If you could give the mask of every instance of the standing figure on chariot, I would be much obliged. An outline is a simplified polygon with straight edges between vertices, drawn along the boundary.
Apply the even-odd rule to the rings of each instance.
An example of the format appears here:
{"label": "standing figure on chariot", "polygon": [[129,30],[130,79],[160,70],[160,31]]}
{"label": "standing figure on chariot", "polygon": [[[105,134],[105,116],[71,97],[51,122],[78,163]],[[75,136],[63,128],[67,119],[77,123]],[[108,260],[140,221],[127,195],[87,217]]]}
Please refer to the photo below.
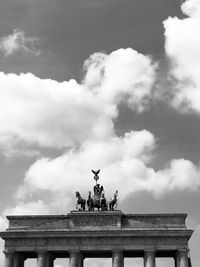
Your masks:
{"label": "standing figure on chariot", "polygon": [[95,207],[98,211],[100,210],[104,211],[108,210],[108,206],[109,208],[109,210],[115,210],[113,209],[117,208],[117,197],[118,193],[117,189],[111,201],[107,202],[105,195],[105,192],[103,186],[100,186],[99,182],[98,184],[97,182],[99,179],[99,175],[100,169],[97,171],[92,170],[92,171],[94,174],[94,179],[96,182],[96,183],[94,187],[93,188],[93,197],[91,191],[89,191],[88,196],[86,203],[87,205],[88,211],[94,211],[95,209]]}
{"label": "standing figure on chariot", "polygon": [[94,198],[100,198],[102,193],[104,193],[104,190],[102,185],[100,188],[100,184],[96,184],[94,187]]}

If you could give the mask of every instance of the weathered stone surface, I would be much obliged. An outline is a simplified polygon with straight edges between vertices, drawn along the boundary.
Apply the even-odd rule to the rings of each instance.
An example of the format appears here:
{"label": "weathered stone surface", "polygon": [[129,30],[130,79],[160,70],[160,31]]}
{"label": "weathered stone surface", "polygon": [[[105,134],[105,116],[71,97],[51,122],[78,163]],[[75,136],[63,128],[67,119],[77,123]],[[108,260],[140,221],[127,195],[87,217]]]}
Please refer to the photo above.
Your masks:
{"label": "weathered stone surface", "polygon": [[[0,235],[5,241],[5,250],[10,251],[19,252],[27,256],[37,257],[37,251],[47,252],[56,257],[70,257],[70,253],[75,250],[82,253],[78,255],[93,255],[98,252],[100,256],[104,255],[115,256],[114,264],[117,266],[121,259],[112,251],[123,251],[123,255],[133,256],[136,255],[146,255],[147,262],[147,266],[152,265],[153,260],[144,253],[144,251],[156,251],[156,255],[160,256],[164,255],[176,257],[176,251],[188,250],[188,241],[193,231],[187,229],[185,224],[186,214],[125,214],[120,211],[101,211],[83,212],[73,211],[66,215],[32,216],[8,216],[9,224],[9,228],[5,231],[0,233]],[[11,259],[7,256],[7,266],[12,267]],[[44,257],[40,256],[38,264],[43,265]],[[184,266],[186,260],[183,258],[180,263]],[[77,260],[72,257],[72,267]]]}
{"label": "weathered stone surface", "polygon": [[108,230],[121,229],[121,221],[122,215],[123,215],[121,211],[117,211],[107,212],[109,211],[103,212],[104,211],[98,212],[77,212],[75,211],[70,213],[70,223],[71,229],[76,228],[83,230],[95,229],[99,229],[103,230],[107,229]]}
{"label": "weathered stone surface", "polygon": [[172,228],[184,229],[186,228],[185,221],[187,214],[183,214],[179,213],[181,214],[128,214],[122,217],[122,227],[125,228],[141,228],[153,228],[160,229],[165,228],[174,229]]}
{"label": "weathered stone surface", "polygon": [[49,216],[43,215],[36,216],[38,215],[34,216],[7,216],[7,217],[9,221],[9,229],[7,230],[32,230],[39,229],[37,230],[48,229],[52,229],[50,230],[57,229],[70,229],[70,217],[67,215],[47,215]]}
{"label": "weathered stone surface", "polygon": [[73,211],[67,215],[59,215],[20,216],[7,216],[9,223],[9,227],[8,231],[19,230],[37,230],[48,229],[53,230],[55,229],[76,230],[78,227],[81,231],[95,228],[104,230],[107,229],[148,229],[152,228],[161,229],[185,229],[186,227],[185,222],[186,214],[125,214],[120,211],[112,211],[100,212],[96,211],[90,212],[85,212]]}

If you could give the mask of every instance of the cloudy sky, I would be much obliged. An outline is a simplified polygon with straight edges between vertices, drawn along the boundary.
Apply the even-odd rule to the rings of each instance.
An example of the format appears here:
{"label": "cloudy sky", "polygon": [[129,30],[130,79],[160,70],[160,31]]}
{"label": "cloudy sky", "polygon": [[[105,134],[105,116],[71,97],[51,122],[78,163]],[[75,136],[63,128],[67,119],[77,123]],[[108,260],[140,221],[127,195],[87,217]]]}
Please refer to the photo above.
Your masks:
{"label": "cloudy sky", "polygon": [[[119,207],[122,211],[131,213],[184,212],[188,213],[187,226],[195,230],[190,245],[193,267],[199,267],[200,257],[198,250],[200,242],[200,215],[199,211],[200,197],[200,74],[200,0],[147,0],[6,0],[0,0],[0,176],[1,180],[0,195],[0,225],[3,230],[6,226],[5,214],[64,214],[75,208],[75,191],[79,190],[85,198],[94,183],[91,169],[101,168],[100,183],[104,185],[107,198],[111,197],[115,190],[119,189]],[[110,266],[110,260],[97,262],[87,260],[87,266]],[[173,266],[173,261],[159,260],[159,267]],[[56,260],[57,267],[66,266],[63,260]],[[25,267],[34,267],[34,262],[27,261]],[[135,260],[135,266],[142,266],[141,260]],[[126,260],[126,267],[131,266],[131,261]],[[2,266],[3,255],[1,254],[0,261]],[[1,251],[4,244],[1,240]]]}

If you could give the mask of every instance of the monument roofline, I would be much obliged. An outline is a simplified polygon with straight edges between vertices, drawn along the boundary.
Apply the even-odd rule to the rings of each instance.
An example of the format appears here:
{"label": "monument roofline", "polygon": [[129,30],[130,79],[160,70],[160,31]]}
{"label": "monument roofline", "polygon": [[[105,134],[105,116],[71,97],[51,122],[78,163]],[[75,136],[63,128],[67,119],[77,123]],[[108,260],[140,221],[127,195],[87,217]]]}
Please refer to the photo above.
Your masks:
{"label": "monument roofline", "polygon": [[13,231],[18,231],[41,230],[48,231],[50,228],[53,232],[55,230],[74,231],[78,230],[83,231],[91,231],[128,230],[149,229],[182,230],[186,230],[186,222],[187,213],[167,213],[145,214],[126,214],[119,210],[115,210],[113,211],[72,211],[65,215],[16,215],[6,216],[9,221],[9,226],[6,232]]}
{"label": "monument roofline", "polygon": [[135,214],[129,213],[124,213],[120,210],[110,211],[86,211],[81,211],[73,210],[75,211],[70,211],[70,213],[57,215],[59,214],[41,215],[8,215],[5,217],[9,220],[15,219],[32,218],[49,218],[49,219],[58,217],[59,218],[63,217],[67,218],[70,217],[71,214],[75,215],[93,215],[100,214],[102,215],[119,214],[123,216],[130,217],[170,217],[172,216],[177,217],[181,217],[186,219],[188,214],[186,213],[133,213]]}

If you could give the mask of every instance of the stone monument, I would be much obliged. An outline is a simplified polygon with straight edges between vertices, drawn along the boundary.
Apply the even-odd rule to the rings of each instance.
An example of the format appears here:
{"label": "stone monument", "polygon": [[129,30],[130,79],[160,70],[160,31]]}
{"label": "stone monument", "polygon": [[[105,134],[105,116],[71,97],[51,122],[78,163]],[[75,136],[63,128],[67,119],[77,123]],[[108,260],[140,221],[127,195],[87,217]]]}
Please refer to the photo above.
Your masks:
{"label": "stone monument", "polygon": [[118,191],[116,191],[111,206],[105,198],[104,188],[97,184],[98,177],[98,173],[94,171],[96,183],[94,187],[94,194],[89,193],[87,201],[83,199],[77,193],[77,210],[73,211],[66,215],[8,216],[9,224],[8,229],[0,233],[1,238],[5,239],[5,263],[4,267],[23,267],[26,259],[31,258],[37,258],[37,267],[53,267],[55,258],[69,258],[69,267],[84,267],[84,258],[93,257],[112,257],[112,267],[124,267],[124,257],[142,257],[144,262],[144,267],[156,267],[156,257],[170,257],[174,258],[175,267],[190,267],[191,263],[188,254],[188,241],[194,231],[186,228],[185,220],[187,215],[182,213],[170,214],[125,214],[121,211],[116,209]]}

